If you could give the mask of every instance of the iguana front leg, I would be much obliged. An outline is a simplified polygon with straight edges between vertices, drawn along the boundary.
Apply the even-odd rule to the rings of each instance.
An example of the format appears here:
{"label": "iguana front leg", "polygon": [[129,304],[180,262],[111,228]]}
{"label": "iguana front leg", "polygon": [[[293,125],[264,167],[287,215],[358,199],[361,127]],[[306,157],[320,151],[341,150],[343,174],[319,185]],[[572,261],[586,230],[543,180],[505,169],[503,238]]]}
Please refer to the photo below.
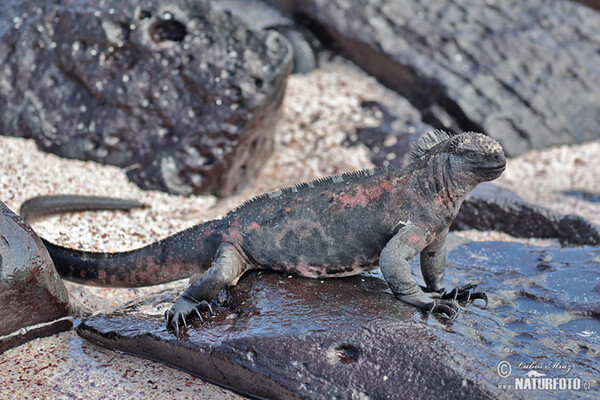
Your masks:
{"label": "iguana front leg", "polygon": [[424,293],[412,278],[411,271],[408,261],[423,249],[426,245],[426,232],[414,224],[408,223],[386,244],[380,255],[380,267],[384,277],[395,295],[398,299],[421,308],[429,313],[434,312],[446,315],[450,321],[458,317],[459,309],[455,301],[443,299],[439,294],[428,295]]}
{"label": "iguana front leg", "polygon": [[437,293],[441,295],[441,299],[450,299],[468,302],[477,299],[483,299],[487,303],[487,294],[473,290],[478,286],[475,284],[469,284],[456,288],[449,292],[442,286],[446,263],[446,239],[448,231],[440,235],[422,251],[420,259],[421,269],[426,286],[425,291],[431,293]]}
{"label": "iguana front leg", "polygon": [[187,319],[195,314],[202,320],[199,309],[212,313],[210,303],[217,295],[221,291],[228,286],[234,285],[247,269],[248,265],[246,259],[234,245],[229,243],[222,243],[217,250],[214,260],[213,265],[195,280],[190,285],[184,292],[175,302],[172,307],[166,314],[166,321],[167,329],[171,327],[175,329],[177,336],[179,333],[179,324],[182,323],[187,329]]}

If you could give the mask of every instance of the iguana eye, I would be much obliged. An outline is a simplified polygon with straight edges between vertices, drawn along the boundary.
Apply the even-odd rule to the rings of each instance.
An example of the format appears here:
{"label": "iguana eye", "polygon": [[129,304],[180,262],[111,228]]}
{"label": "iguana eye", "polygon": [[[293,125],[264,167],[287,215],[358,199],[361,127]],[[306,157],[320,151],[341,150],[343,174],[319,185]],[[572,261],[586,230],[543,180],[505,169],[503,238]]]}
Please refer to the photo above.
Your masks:
{"label": "iguana eye", "polygon": [[469,151],[467,154],[467,158],[471,160],[473,160],[477,158],[477,153],[473,151]]}

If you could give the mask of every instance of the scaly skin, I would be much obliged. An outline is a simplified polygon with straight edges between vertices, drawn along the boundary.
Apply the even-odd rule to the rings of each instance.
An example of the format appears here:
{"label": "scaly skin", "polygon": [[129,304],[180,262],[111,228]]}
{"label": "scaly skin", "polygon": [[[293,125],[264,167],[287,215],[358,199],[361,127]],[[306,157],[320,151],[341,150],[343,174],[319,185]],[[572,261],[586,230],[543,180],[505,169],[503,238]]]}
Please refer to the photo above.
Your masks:
{"label": "scaly skin", "polygon": [[[468,132],[456,136],[436,130],[418,141],[413,151],[414,162],[404,169],[380,168],[343,174],[270,192],[250,200],[220,219],[206,222],[140,249],[121,253],[97,253],[76,251],[47,243],[48,249],[61,275],[77,282],[105,286],[137,286],[155,284],[203,272],[175,302],[166,315],[167,327],[172,327],[179,333],[180,323],[187,327],[187,320],[203,311],[211,312],[209,304],[222,289],[235,283],[249,269],[265,269],[311,278],[347,277],[379,266],[395,297],[425,311],[439,313],[453,321],[460,311],[455,300],[470,301],[477,298],[488,300],[483,293],[473,291],[475,285],[469,285],[447,292],[442,285],[446,260],[445,240],[450,226],[467,194],[482,182],[496,179],[505,169],[505,157],[501,147],[496,141],[484,135]],[[426,287],[421,289],[412,279],[408,260],[421,253],[421,267]]]}

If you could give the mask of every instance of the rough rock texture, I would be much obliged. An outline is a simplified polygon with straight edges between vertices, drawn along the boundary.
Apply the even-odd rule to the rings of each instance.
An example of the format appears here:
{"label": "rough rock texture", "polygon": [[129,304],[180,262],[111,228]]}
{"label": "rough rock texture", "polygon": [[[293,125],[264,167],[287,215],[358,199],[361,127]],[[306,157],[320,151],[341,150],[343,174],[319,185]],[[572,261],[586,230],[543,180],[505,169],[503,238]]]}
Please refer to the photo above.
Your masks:
{"label": "rough rock texture", "polygon": [[[491,396],[494,392],[493,386],[470,378],[464,383],[458,367],[467,364],[467,358],[444,345],[422,346],[423,342],[435,342],[437,338],[418,323],[419,318],[411,307],[402,304],[386,293],[387,285],[377,278],[359,278],[323,282],[305,279],[288,279],[276,273],[255,274],[245,277],[233,294],[231,301],[234,310],[221,309],[217,317],[191,329],[179,340],[170,332],[166,332],[159,308],[154,308],[154,304],[172,300],[174,292],[165,292],[162,297],[148,299],[127,309],[121,314],[95,316],[78,327],[78,333],[85,338],[111,348],[164,362],[215,383],[254,397],[278,399],[327,399],[396,398],[399,389],[409,397],[415,398],[424,393],[427,397],[476,399]],[[155,318],[144,315],[148,308]],[[439,385],[440,380],[447,382],[444,386]],[[399,382],[413,382],[405,386]]]}
{"label": "rough rock texture", "polygon": [[600,10],[600,0],[573,0],[592,8]]}
{"label": "rough rock texture", "polygon": [[260,0],[217,0],[218,5],[228,10],[241,19],[254,29],[275,30],[284,35],[289,42],[293,50],[294,64],[293,73],[307,73],[313,70],[316,66],[317,61],[313,50],[301,31],[297,28],[292,20],[284,16],[275,8]]}
{"label": "rough rock texture", "polygon": [[0,201],[0,353],[11,347],[19,345],[33,338],[49,335],[72,327],[71,319],[66,318],[69,311],[68,293],[56,271],[45,247],[33,230]]}
{"label": "rough rock texture", "polygon": [[383,98],[376,101],[363,101],[361,105],[362,109],[371,114],[372,121],[368,125],[357,128],[348,138],[346,144],[350,145],[363,144],[369,149],[369,156],[375,166],[386,166],[391,165],[401,169],[410,163],[411,144],[425,133],[434,128],[422,122],[420,113],[403,98]]}
{"label": "rough rock texture", "polygon": [[564,215],[540,206],[526,202],[510,190],[496,186],[490,183],[485,183],[478,186],[465,200],[456,218],[453,223],[452,228],[461,230],[470,229],[502,231],[517,237],[558,238],[562,244],[580,245],[584,244],[593,245],[600,245],[600,227],[577,215]]}
{"label": "rough rock texture", "polygon": [[0,133],[34,138],[42,149],[67,157],[94,160],[127,168],[128,176],[143,188],[164,190],[180,194],[214,193],[220,196],[229,195],[254,176],[272,151],[274,128],[292,61],[287,41],[274,31],[254,31],[232,15],[201,0],[160,0],[144,2],[110,0],[99,3],[87,0],[43,1],[9,0],[0,11],[3,28],[0,32]]}
{"label": "rough rock texture", "polygon": [[530,149],[565,143],[578,143],[600,137],[599,109],[600,65],[600,14],[582,5],[565,0],[489,1],[419,1],[371,0],[349,1],[311,0],[305,1],[267,0],[286,13],[311,21],[312,27],[331,47],[340,49],[357,64],[411,101],[422,113],[425,121],[439,128],[482,131],[499,140],[508,155],[514,156]]}
{"label": "rough rock texture", "polygon": [[[572,371],[542,370],[550,377],[577,377],[592,384],[596,395],[600,387],[595,381],[600,371],[594,358],[600,355],[598,320],[588,317],[597,314],[600,297],[594,288],[600,277],[596,264],[600,261],[600,251],[593,248],[564,249],[554,248],[532,248],[514,243],[485,242],[464,244],[449,254],[448,285],[477,281],[490,297],[490,307],[485,309],[469,304],[454,324],[447,325],[433,317],[424,317],[418,310],[394,299],[379,272],[343,279],[318,280],[291,278],[275,273],[252,273],[242,278],[227,300],[227,307],[218,307],[215,316],[202,323],[196,322],[180,339],[165,330],[162,314],[176,295],[171,291],[135,302],[111,315],[97,315],[84,322],[77,331],[85,338],[116,350],[158,360],[251,396],[283,399],[378,398],[397,398],[400,392],[405,398],[538,398],[539,393],[502,389],[501,384],[512,384],[512,379],[501,378],[496,372],[499,361],[509,360],[516,377],[529,371],[517,369],[519,362],[546,365],[553,361],[571,365]],[[589,391],[543,392],[550,398],[593,396]],[[582,338],[581,331],[592,332]]]}

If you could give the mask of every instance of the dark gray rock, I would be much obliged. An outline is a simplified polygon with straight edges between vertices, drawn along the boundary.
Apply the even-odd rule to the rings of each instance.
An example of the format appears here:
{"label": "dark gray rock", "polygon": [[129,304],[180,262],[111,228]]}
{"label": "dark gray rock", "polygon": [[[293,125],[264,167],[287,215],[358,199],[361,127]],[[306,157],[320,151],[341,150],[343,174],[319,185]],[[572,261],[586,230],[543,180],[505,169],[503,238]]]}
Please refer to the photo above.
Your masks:
{"label": "dark gray rock", "polygon": [[374,126],[366,126],[358,127],[355,132],[349,135],[345,144],[351,146],[360,144],[364,145],[369,149],[371,162],[377,166],[393,166],[401,169],[410,163],[411,144],[425,133],[434,128],[422,122],[420,113],[403,98],[382,98],[375,100],[366,100],[361,103],[361,107],[368,113],[370,117],[379,123]]}
{"label": "dark gray rock", "polygon": [[69,300],[67,291],[61,280],[47,251],[40,239],[31,228],[0,201],[0,322],[0,353],[34,338],[48,335],[72,328],[72,320],[67,317],[69,310]]}
{"label": "dark gray rock", "polygon": [[[137,301],[110,315],[97,315],[85,321],[77,330],[81,336],[109,348],[160,361],[253,397],[288,399],[306,398],[310,399],[463,398],[539,398],[539,391],[514,391],[514,378],[529,372],[518,365],[534,362],[545,367],[556,361],[573,368],[568,372],[554,368],[541,371],[551,378],[576,378],[591,385],[594,391],[543,391],[546,398],[587,398],[599,394],[597,357],[600,352],[600,323],[590,316],[597,315],[600,294],[593,288],[600,280],[598,248],[532,248],[520,244],[487,242],[462,245],[450,252],[447,282],[449,287],[475,281],[490,296],[490,308],[483,309],[477,304],[468,305],[454,323],[448,324],[394,299],[378,271],[352,278],[320,280],[292,278],[273,273],[252,273],[242,278],[236,287],[230,291],[227,307],[218,307],[215,316],[201,324],[197,322],[179,338],[165,330],[162,314],[177,294],[172,291]],[[499,363],[506,360],[512,364],[513,376],[502,379],[497,372]],[[580,337],[582,330],[589,336]]]}
{"label": "dark gray rock", "polygon": [[589,7],[595,9],[600,10],[600,0],[574,0],[572,1],[576,1]]}
{"label": "dark gray rock", "polygon": [[108,0],[100,3],[88,0],[52,1],[8,0],[0,10],[0,69],[2,73],[0,88],[0,130],[4,134],[34,138],[41,149],[67,157],[99,161],[127,168],[128,176],[143,188],[156,189],[182,194],[213,193],[223,197],[233,193],[255,175],[272,151],[274,130],[292,61],[287,41],[275,31],[253,31],[242,21],[205,0],[160,0],[143,2]]}
{"label": "dark gray rock", "polygon": [[600,15],[579,4],[565,0],[489,1],[470,0],[462,2],[432,1],[361,0],[351,2],[339,0],[267,0],[285,13],[310,21],[314,30],[330,47],[339,49],[357,64],[411,101],[423,114],[424,121],[438,128],[481,131],[499,140],[508,155],[513,156],[529,150],[558,144],[577,143],[600,138],[599,108],[600,66]]}
{"label": "dark gray rock", "polygon": [[587,191],[573,190],[566,190],[561,192],[562,194],[582,199],[584,201],[592,203],[600,203],[600,193],[595,193]]}
{"label": "dark gray rock", "polygon": [[[396,398],[399,390],[408,397],[433,396],[444,398],[488,398],[495,391],[492,385],[469,378],[463,383],[463,377],[457,371],[459,365],[465,365],[469,362],[464,356],[442,346],[422,346],[422,342],[433,342],[437,338],[420,323],[420,313],[396,300],[386,292],[388,286],[378,278],[360,278],[321,282],[307,279],[288,279],[283,275],[272,273],[255,273],[243,279],[231,296],[229,309],[220,309],[216,317],[192,328],[180,339],[165,330],[160,306],[174,298],[175,292],[163,293],[162,297],[146,299],[114,315],[100,315],[87,320],[77,330],[82,337],[113,349],[158,360],[236,391],[254,397],[276,399],[331,399]],[[400,382],[413,382],[407,386]],[[150,311],[155,317],[147,317]],[[439,384],[443,379],[445,386]]]}
{"label": "dark gray rock", "polygon": [[452,229],[463,230],[467,229],[490,230],[502,231],[516,237],[558,238],[563,244],[580,245],[600,245],[600,226],[596,225],[577,215],[564,215],[540,206],[526,202],[513,192],[507,189],[501,188],[490,183],[485,183],[478,186],[465,200],[457,216],[452,225]]}

